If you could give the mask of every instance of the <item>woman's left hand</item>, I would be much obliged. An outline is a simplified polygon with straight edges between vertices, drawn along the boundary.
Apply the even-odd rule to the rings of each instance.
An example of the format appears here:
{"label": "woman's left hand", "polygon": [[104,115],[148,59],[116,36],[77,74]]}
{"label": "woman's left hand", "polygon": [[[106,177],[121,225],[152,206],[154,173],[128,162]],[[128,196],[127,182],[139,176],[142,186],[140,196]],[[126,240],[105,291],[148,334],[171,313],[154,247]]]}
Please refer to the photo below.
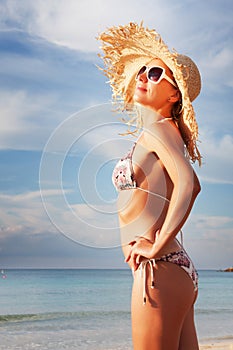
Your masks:
{"label": "woman's left hand", "polygon": [[142,259],[145,258],[149,259],[153,258],[153,242],[142,237],[135,241],[130,242],[129,244],[131,248],[128,255],[125,260],[125,262],[129,262],[131,260],[131,265],[133,270],[136,271],[138,268]]}

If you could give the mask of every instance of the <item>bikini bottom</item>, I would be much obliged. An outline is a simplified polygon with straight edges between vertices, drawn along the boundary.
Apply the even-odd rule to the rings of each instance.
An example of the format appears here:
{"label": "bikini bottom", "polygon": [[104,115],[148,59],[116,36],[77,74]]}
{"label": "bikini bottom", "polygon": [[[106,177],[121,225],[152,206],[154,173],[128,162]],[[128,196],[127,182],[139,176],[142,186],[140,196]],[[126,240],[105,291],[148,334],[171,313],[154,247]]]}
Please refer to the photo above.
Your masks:
{"label": "bikini bottom", "polygon": [[147,266],[148,264],[150,268],[151,278],[151,286],[152,290],[155,287],[154,268],[159,261],[167,262],[175,264],[181,267],[188,274],[192,281],[194,286],[194,290],[197,291],[198,287],[198,274],[195,268],[193,263],[184,249],[183,249],[176,252],[169,253],[158,258],[152,259],[144,260],[140,263],[139,270],[140,268],[142,278],[144,278],[143,287],[143,304],[146,304],[146,293],[147,271]]}

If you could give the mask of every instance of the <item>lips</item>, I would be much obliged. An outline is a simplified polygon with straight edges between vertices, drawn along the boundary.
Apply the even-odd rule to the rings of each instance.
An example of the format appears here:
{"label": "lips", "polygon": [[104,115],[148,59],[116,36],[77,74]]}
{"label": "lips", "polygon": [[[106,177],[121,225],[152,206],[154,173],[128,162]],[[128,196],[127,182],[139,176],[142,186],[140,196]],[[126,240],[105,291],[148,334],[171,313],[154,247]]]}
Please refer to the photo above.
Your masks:
{"label": "lips", "polygon": [[137,86],[137,90],[145,92],[148,90],[142,86]]}

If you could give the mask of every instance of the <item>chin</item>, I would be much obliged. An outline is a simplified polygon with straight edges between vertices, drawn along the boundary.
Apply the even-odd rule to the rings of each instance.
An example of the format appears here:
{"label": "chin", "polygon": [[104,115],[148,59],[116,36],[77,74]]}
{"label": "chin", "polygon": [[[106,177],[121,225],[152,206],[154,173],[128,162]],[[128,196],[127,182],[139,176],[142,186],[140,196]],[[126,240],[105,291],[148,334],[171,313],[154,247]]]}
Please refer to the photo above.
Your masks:
{"label": "chin", "polygon": [[136,103],[140,104],[145,105],[145,101],[146,103],[145,99],[137,95],[134,95],[133,101]]}

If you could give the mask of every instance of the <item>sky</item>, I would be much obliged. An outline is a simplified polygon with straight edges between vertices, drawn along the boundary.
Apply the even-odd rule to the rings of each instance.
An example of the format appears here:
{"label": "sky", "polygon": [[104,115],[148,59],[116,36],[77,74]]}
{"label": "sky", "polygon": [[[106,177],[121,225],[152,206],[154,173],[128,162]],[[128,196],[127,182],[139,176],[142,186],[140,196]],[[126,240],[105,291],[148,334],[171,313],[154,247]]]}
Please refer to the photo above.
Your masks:
{"label": "sky", "polygon": [[233,137],[232,133],[233,87],[233,4],[231,0],[154,0],[146,3],[140,0],[119,1],[105,0],[88,0],[20,0],[0,0],[0,109],[1,113],[0,136],[0,268],[126,268],[120,247],[116,203],[117,195],[111,183],[111,172],[116,161],[130,146],[133,140],[118,135],[125,130],[120,115],[112,111],[110,88],[97,66],[103,64],[97,54],[101,52],[96,37],[108,27],[143,21],[144,25],[157,30],[169,47],[189,56],[198,64],[202,78],[202,90],[194,105],[199,126],[199,147],[203,157],[203,166],[193,165],[200,179],[202,188],[189,218],[184,227],[184,243],[198,269],[223,269],[233,265]]}

